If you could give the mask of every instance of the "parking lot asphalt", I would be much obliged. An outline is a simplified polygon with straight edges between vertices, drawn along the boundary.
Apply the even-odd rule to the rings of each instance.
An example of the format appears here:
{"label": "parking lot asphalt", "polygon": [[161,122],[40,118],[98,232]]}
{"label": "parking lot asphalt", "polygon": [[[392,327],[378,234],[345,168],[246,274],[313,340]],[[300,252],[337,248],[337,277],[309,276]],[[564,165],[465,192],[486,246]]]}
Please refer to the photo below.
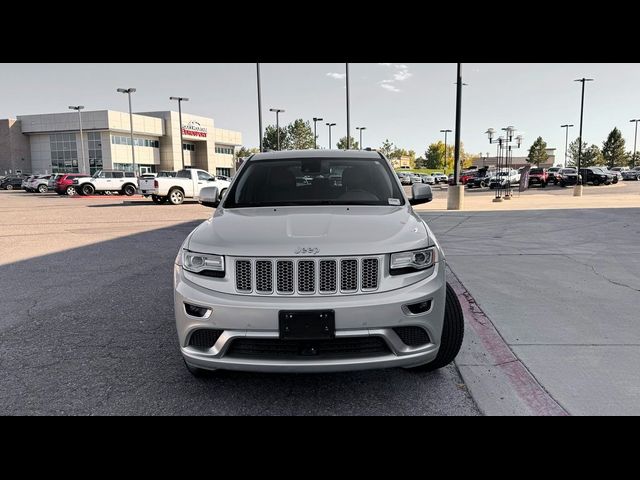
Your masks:
{"label": "parking lot asphalt", "polygon": [[[519,361],[565,411],[575,415],[640,415],[640,321],[640,197],[637,208],[612,208],[494,212],[448,212],[423,214],[444,248],[448,263],[515,355],[514,361]],[[493,385],[515,384],[503,364],[488,361],[483,355],[468,355],[464,349],[457,361],[462,375],[482,411],[486,413],[530,413],[525,404],[527,399],[508,399],[514,392],[506,392]]]}
{"label": "parking lot asphalt", "polygon": [[177,346],[172,303],[172,264],[183,239],[198,223],[209,216],[212,211],[192,202],[179,206],[157,206],[147,200],[116,197],[78,198],[4,191],[0,193],[0,347],[0,414],[173,415],[205,414],[218,415],[326,415],[479,415],[479,410],[471,398],[454,364],[434,373],[418,373],[397,369],[331,374],[297,375],[220,372],[207,379],[195,379],[185,370]]}

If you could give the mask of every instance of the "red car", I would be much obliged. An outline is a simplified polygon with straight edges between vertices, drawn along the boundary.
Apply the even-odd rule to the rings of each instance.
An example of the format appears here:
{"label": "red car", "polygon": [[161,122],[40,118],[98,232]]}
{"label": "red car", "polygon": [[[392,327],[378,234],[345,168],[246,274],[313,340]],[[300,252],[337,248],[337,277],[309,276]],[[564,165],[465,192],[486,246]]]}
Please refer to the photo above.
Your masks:
{"label": "red car", "polygon": [[547,186],[549,179],[547,170],[545,168],[535,167],[531,168],[529,176],[529,183],[528,187],[531,187],[533,185],[538,185],[543,188]]}
{"label": "red car", "polygon": [[[477,170],[473,170],[475,171],[466,171],[461,173],[459,179],[459,184],[461,185],[465,185],[469,182],[476,178],[478,174]],[[453,185],[453,176],[451,177],[449,181],[449,185]]]}
{"label": "red car", "polygon": [[55,182],[54,189],[59,195],[75,195],[76,193],[73,183],[74,178],[86,177],[91,176],[86,174],[77,174],[63,174],[57,178]]}

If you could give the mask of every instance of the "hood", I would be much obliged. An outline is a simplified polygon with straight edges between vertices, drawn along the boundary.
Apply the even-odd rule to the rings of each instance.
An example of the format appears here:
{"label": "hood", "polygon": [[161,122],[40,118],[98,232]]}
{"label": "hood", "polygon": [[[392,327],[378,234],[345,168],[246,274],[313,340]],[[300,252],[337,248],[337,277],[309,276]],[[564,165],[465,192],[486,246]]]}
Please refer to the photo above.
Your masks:
{"label": "hood", "polygon": [[303,248],[318,250],[316,256],[369,255],[409,250],[432,244],[425,224],[408,205],[393,207],[381,206],[307,207],[249,208],[224,210],[219,208],[213,217],[196,228],[190,237],[187,248],[197,252],[239,256],[295,256],[296,250]]}

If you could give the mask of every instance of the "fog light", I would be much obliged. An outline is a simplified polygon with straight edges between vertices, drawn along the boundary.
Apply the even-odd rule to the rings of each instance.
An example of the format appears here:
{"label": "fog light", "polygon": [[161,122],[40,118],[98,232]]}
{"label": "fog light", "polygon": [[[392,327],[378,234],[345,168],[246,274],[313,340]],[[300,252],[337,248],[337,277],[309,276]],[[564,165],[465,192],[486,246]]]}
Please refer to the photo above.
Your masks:
{"label": "fog light", "polygon": [[185,310],[188,315],[200,318],[208,317],[211,311],[207,308],[186,303],[185,304]]}
{"label": "fog light", "polygon": [[408,309],[411,314],[419,314],[427,312],[431,307],[431,300],[427,300],[421,302],[409,305],[406,305],[407,311]]}

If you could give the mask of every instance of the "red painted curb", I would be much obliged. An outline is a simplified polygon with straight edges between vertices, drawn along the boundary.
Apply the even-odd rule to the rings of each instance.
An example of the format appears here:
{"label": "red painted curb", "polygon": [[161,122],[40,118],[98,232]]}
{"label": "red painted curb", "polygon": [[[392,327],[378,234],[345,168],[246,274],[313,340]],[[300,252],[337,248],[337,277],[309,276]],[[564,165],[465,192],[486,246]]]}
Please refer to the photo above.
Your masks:
{"label": "red painted curb", "polygon": [[492,323],[453,271],[448,267],[448,280],[460,300],[465,319],[465,324],[472,328],[491,357],[494,368],[498,368],[506,375],[514,391],[524,404],[528,406],[534,415],[543,416],[569,416],[568,412],[559,405],[540,384],[513,352]]}

